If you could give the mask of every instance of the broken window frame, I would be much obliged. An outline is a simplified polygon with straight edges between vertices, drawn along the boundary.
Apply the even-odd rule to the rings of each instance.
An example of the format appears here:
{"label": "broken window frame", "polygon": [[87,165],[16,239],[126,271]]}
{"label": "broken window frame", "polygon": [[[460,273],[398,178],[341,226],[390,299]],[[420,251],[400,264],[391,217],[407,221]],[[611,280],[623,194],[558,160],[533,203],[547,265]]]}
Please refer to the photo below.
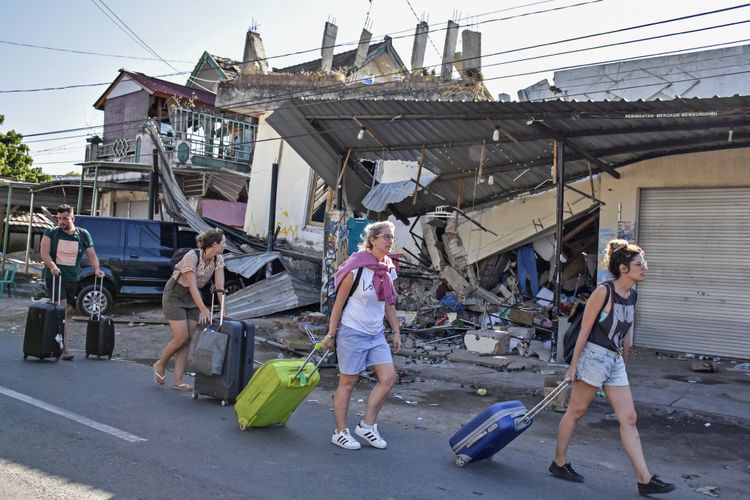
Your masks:
{"label": "broken window frame", "polygon": [[[333,205],[334,194],[334,190],[328,186],[324,179],[315,172],[311,170],[311,175],[308,193],[308,200],[306,214],[306,225],[316,227],[324,227],[325,213],[331,209]],[[320,221],[314,219],[315,214],[320,211],[322,217]],[[319,210],[324,205],[322,212]]]}

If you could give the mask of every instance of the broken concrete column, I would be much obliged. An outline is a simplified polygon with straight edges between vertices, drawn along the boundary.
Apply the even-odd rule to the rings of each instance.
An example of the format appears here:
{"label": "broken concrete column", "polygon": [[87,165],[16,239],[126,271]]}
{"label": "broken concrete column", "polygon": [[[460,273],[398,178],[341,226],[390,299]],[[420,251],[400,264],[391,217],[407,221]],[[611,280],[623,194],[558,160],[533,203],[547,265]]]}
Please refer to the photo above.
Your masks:
{"label": "broken concrete column", "polygon": [[468,254],[458,233],[457,217],[454,215],[454,219],[448,223],[444,234],[442,238],[446,254],[450,263],[450,265],[466,275],[471,283],[478,286],[479,282],[473,266],[469,265],[468,258]]}
{"label": "broken concrete column", "polygon": [[412,72],[421,71],[424,63],[424,59],[429,30],[428,23],[422,21],[417,25],[415,34],[411,59],[411,68]]}
{"label": "broken concrete column", "polygon": [[251,30],[247,31],[246,38],[241,69],[242,76],[260,73],[266,75],[268,66],[263,43],[259,34]]}
{"label": "broken concrete column", "polygon": [[481,80],[481,33],[465,29],[462,33],[462,69],[461,71],[462,79],[478,81]]}
{"label": "broken concrete column", "polygon": [[368,54],[369,46],[372,36],[372,35],[367,29],[363,29],[360,38],[358,48],[356,53],[354,62],[354,66],[358,71],[362,66]]}
{"label": "broken concrete column", "polygon": [[460,299],[473,293],[476,288],[463,278],[461,274],[451,266],[445,266],[441,273],[441,278],[445,279],[452,290],[453,290],[458,294]]}
{"label": "broken concrete column", "polygon": [[459,300],[465,300],[466,297],[473,296],[490,304],[499,305],[503,304],[502,300],[497,296],[480,287],[472,284],[463,277],[457,270],[450,266],[446,266],[441,273],[441,278],[445,279],[451,289],[455,291],[459,296]]}
{"label": "broken concrete column", "polygon": [[457,42],[459,25],[452,21],[448,21],[448,25],[446,30],[446,34],[442,61],[441,74],[441,82],[449,82],[452,78],[453,65],[455,50]]}
{"label": "broken concrete column", "polygon": [[328,73],[332,70],[332,61],[334,53],[334,48],[338,29],[336,25],[327,21],[325,25],[321,50],[322,61],[321,64],[321,71]]}
{"label": "broken concrete column", "polygon": [[422,219],[421,226],[422,224],[422,235],[434,269],[439,270],[443,269],[447,264],[438,245],[439,244],[435,225],[429,221]]}

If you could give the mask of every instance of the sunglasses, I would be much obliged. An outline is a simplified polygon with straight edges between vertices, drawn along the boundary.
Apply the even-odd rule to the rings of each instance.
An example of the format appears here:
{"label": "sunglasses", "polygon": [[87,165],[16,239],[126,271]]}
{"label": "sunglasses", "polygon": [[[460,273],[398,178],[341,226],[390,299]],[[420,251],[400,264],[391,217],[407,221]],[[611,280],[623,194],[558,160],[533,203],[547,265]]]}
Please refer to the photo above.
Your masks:
{"label": "sunglasses", "polygon": [[386,241],[395,241],[395,236],[388,234],[383,234],[375,236],[375,238],[381,237]]}

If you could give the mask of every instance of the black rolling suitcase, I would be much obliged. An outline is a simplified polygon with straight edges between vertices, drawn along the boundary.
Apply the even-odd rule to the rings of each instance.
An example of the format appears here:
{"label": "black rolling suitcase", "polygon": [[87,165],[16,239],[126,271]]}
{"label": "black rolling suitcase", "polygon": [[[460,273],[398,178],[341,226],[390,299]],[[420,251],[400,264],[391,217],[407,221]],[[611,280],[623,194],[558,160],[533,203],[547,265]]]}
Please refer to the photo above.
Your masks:
{"label": "black rolling suitcase", "polygon": [[[102,356],[107,356],[111,360],[115,345],[115,335],[114,322],[111,317],[102,314],[98,311],[93,311],[87,323],[85,351],[85,357],[94,356],[98,358]],[[103,293],[103,277],[100,281],[99,294]],[[98,308],[99,300],[93,300],[93,307]],[[94,292],[96,295],[96,277],[94,283]]]}
{"label": "black rolling suitcase", "polygon": [[253,373],[254,344],[255,330],[254,324],[248,320],[223,320],[224,311],[222,305],[219,322],[212,322],[211,328],[228,336],[222,371],[221,375],[207,375],[196,373],[194,385],[193,399],[197,399],[200,394],[220,400],[222,406],[233,403],[238,395],[249,381]]}
{"label": "black rolling suitcase", "polygon": [[23,345],[23,356],[25,360],[29,355],[43,360],[47,358],[54,358],[58,361],[62,353],[65,318],[65,307],[55,304],[55,295],[60,299],[62,279],[53,275],[51,297],[49,303],[40,303],[31,305],[28,312]]}

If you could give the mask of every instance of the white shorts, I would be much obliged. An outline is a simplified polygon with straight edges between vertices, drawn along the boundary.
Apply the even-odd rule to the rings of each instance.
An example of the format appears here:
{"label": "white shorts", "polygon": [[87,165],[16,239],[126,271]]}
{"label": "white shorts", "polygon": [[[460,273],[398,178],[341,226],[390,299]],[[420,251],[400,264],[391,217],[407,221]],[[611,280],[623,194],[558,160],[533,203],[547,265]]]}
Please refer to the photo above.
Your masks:
{"label": "white shorts", "polygon": [[384,334],[371,335],[346,326],[341,325],[338,330],[336,341],[336,350],[339,372],[348,375],[357,375],[368,367],[376,365],[393,363],[390,347],[387,342]]}

